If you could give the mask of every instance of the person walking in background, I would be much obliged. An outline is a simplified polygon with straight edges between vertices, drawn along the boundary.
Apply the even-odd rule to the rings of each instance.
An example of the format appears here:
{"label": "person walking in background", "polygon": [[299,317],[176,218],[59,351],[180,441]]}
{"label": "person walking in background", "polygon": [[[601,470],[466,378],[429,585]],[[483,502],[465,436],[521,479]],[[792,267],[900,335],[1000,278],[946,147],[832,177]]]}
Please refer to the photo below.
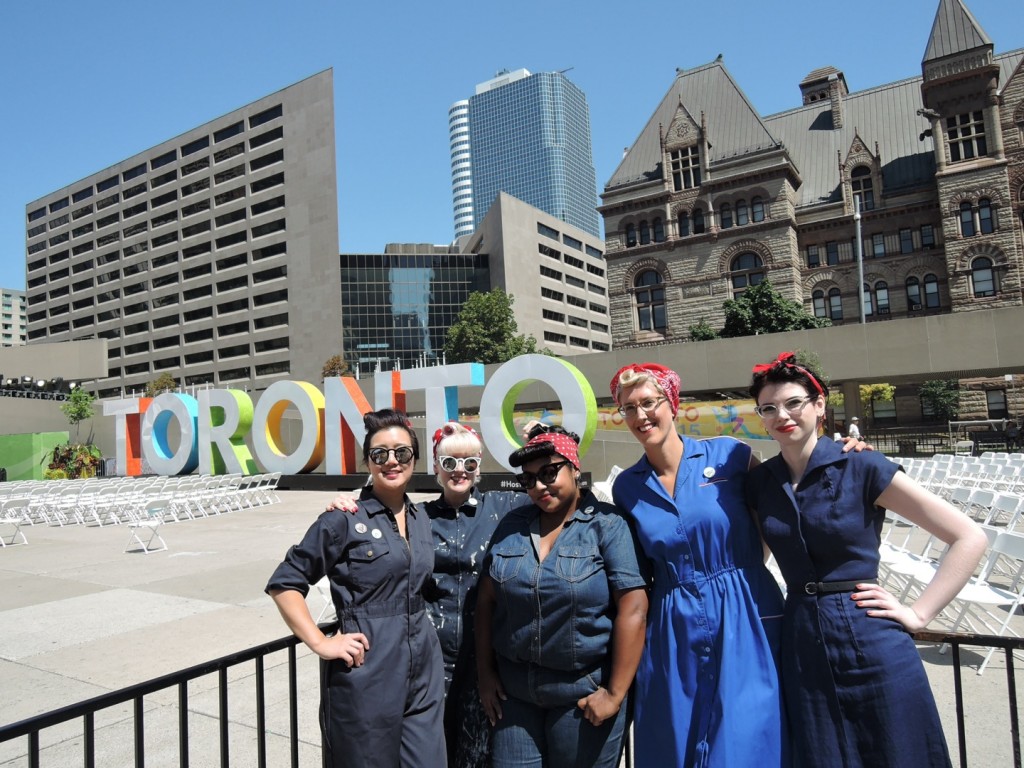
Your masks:
{"label": "person walking in background", "polygon": [[630,527],[616,509],[580,489],[579,438],[559,427],[536,427],[527,443],[509,458],[512,465],[523,469],[517,477],[534,504],[510,511],[498,525],[485,558],[479,584],[476,631],[480,691],[484,709],[494,726],[493,765],[497,768],[516,766],[564,766],[613,768],[618,765],[626,718],[626,699],[642,652],[648,599]]}
{"label": "person walking in background", "polygon": [[[818,438],[828,392],[820,374],[797,362],[793,353],[784,352],[769,364],[756,366],[750,391],[768,433],[780,444],[781,453],[751,471],[747,495],[787,584],[780,667],[782,689],[794,741],[794,757],[800,767],[950,766],[941,724],[919,654],[910,633],[925,627],[968,581],[988,544],[985,535],[973,521],[908,478],[897,465],[877,453],[844,454],[834,441]],[[880,539],[885,509],[891,509],[950,545],[931,581],[912,605],[904,605],[877,583]]]}
{"label": "person walking in background", "polygon": [[679,405],[680,378],[676,372],[651,362],[624,366],[611,380],[611,392],[629,429],[645,451],[639,462],[619,473],[613,486],[614,502],[633,519],[640,544],[654,567],[647,641],[637,674],[634,736],[636,765],[642,768],[776,768],[787,765],[785,734],[775,658],[783,608],[781,591],[765,565],[762,543],[746,504],[744,484],[749,467],[755,462],[749,446],[729,436],[697,441],[680,436],[674,427]]}
{"label": "person walking in background", "polygon": [[859,420],[857,416],[851,417],[847,435],[851,438],[858,440],[861,440],[861,433],[859,427]]}
{"label": "person walking in background", "polygon": [[[442,705],[444,690],[442,658],[436,633],[427,615],[422,590],[430,578],[433,562],[433,545],[427,513],[405,495],[419,451],[415,434],[403,412],[386,409],[364,415],[363,460],[369,467],[372,484],[363,490],[354,513],[332,510],[321,514],[299,543],[291,548],[266,587],[291,631],[324,661],[321,665],[321,723],[325,746],[324,765],[442,768],[446,763]],[[308,588],[327,575],[339,623],[339,633],[328,637],[317,627],[304,601]]]}

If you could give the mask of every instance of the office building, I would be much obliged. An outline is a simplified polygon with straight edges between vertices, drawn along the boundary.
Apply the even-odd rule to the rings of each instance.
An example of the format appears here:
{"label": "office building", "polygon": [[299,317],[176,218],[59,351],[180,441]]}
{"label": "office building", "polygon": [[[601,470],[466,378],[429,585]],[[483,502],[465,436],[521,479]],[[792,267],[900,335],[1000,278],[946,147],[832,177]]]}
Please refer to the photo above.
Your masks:
{"label": "office building", "polygon": [[0,347],[20,346],[26,343],[26,295],[24,291],[4,288],[0,290],[0,333]]}
{"label": "office building", "polygon": [[185,387],[211,385],[258,389],[283,376],[318,381],[323,360],[342,349],[337,277],[338,230],[332,71],[326,70],[31,202],[26,206],[28,344],[100,337],[108,340],[108,372],[93,387],[101,397],[137,392],[162,373],[170,373]]}
{"label": "office building", "polygon": [[472,169],[469,130],[469,100],[461,100],[452,105],[449,111],[449,126],[452,181],[452,191],[455,238],[471,234],[474,228],[472,174]]}
{"label": "office building", "polygon": [[560,355],[610,350],[611,344],[602,240],[501,192],[472,236],[453,246],[390,244],[383,254],[341,254],[342,309],[347,361],[365,374],[380,366],[383,370],[441,362],[447,332],[470,292],[501,288],[514,297],[513,309],[519,333],[534,336],[538,346]]}
{"label": "office building", "polygon": [[[512,72],[504,72],[477,86],[468,103],[458,101],[448,112],[452,152],[453,198],[457,237],[473,232],[502,191],[593,236],[600,236],[597,212],[596,178],[592,158],[589,112],[585,96],[563,73],[531,73],[523,68]],[[467,192],[472,195],[472,228],[467,226],[466,212]],[[468,149],[465,144],[464,114],[468,120]],[[465,187],[467,163],[470,169],[471,188]]]}

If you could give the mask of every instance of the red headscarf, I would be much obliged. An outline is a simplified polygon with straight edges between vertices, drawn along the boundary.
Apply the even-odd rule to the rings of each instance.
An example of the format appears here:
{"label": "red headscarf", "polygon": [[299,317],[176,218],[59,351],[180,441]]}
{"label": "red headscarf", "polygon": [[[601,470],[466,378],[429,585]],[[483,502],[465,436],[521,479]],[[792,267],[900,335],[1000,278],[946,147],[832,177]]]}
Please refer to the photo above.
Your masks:
{"label": "red headscarf", "polygon": [[796,358],[795,353],[791,351],[781,352],[772,362],[765,364],[760,364],[753,366],[753,375],[766,374],[774,368],[780,366],[793,369],[806,375],[813,384],[819,395],[824,396],[823,388],[816,378],[810,371],[796,363]]}
{"label": "red headscarf", "polygon": [[613,397],[617,403],[621,389],[620,380],[624,372],[631,371],[646,374],[655,380],[658,386],[667,398],[674,418],[677,414],[679,406],[679,394],[681,386],[681,380],[678,373],[664,366],[653,363],[637,363],[624,366],[616,372],[610,383],[610,389]]}
{"label": "red headscarf", "polygon": [[578,471],[580,468],[580,462],[578,450],[578,445],[574,439],[566,434],[554,432],[544,432],[531,439],[524,447],[546,442],[553,444],[555,452],[567,459]]}

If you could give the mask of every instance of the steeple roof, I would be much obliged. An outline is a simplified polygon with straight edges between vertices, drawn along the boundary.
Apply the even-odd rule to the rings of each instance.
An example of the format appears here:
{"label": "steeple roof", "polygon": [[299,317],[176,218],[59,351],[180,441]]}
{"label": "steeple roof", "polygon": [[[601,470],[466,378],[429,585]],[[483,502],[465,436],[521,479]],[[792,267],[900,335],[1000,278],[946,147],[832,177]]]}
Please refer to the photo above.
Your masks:
{"label": "steeple roof", "polygon": [[923,61],[926,62],[966,52],[981,47],[994,45],[991,40],[965,5],[963,0],[940,0]]}

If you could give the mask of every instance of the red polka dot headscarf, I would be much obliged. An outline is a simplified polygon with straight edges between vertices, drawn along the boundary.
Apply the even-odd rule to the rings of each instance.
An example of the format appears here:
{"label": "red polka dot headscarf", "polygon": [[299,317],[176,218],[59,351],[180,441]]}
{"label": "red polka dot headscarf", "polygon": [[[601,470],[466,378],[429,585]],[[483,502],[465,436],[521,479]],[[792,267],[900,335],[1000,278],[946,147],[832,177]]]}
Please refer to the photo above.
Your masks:
{"label": "red polka dot headscarf", "polygon": [[[523,447],[511,454],[510,462],[513,467],[518,467],[531,460],[555,453],[560,455],[567,460],[578,470],[580,469],[579,448],[578,444],[572,435],[560,432],[543,432],[530,439]],[[536,447],[546,443],[551,444],[551,449],[544,451]]]}
{"label": "red polka dot headscarf", "polygon": [[663,393],[669,402],[673,417],[677,416],[679,405],[679,394],[681,386],[680,376],[673,370],[661,365],[653,363],[633,363],[625,366],[618,370],[610,382],[610,391],[617,404],[622,387],[620,382],[624,373],[629,372],[646,375],[652,379]]}

